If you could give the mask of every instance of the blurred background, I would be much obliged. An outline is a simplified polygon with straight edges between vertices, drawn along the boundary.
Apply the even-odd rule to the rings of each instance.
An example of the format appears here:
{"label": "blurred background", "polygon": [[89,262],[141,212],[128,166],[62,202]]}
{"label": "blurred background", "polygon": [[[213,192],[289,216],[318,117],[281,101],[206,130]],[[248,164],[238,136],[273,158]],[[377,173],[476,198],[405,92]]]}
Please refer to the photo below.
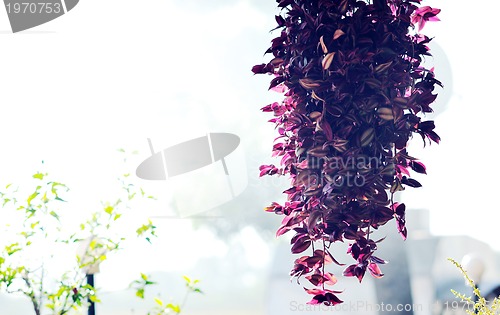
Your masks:
{"label": "blurred background", "polygon": [[[12,34],[4,11],[0,10],[0,102],[2,111],[0,117],[0,184],[25,185],[36,171],[44,171],[70,187],[67,206],[72,221],[86,216],[115,194],[117,176],[124,172],[134,174],[137,167],[152,154],[148,138],[156,151],[214,132],[233,133],[241,139],[238,147],[227,159],[230,181],[215,184],[213,177],[224,172],[220,162],[165,181],[149,181],[135,177],[134,181],[158,200],[135,205],[123,228],[124,234],[137,221],[152,218],[159,234],[150,245],[130,238],[119,253],[107,258],[96,277],[96,285],[101,291],[102,303],[97,305],[97,315],[145,315],[157,295],[176,302],[184,297],[183,275],[198,279],[205,294],[189,296],[184,313],[193,315],[321,314],[332,309],[305,305],[309,298],[300,285],[290,281],[288,273],[295,258],[289,251],[289,239],[274,237],[282,218],[262,211],[272,201],[283,202],[282,190],[287,189],[287,178],[257,178],[260,164],[279,163],[270,156],[276,130],[259,108],[280,99],[280,95],[267,91],[270,77],[253,75],[250,67],[268,60],[264,53],[275,34],[269,32],[275,27],[276,2],[271,0],[127,0],[81,1],[75,9],[58,19],[22,33]],[[400,197],[408,205],[409,240],[402,242],[392,221],[377,233],[388,238],[380,246],[380,256],[392,261],[382,269],[387,277],[376,281],[367,276],[361,286],[354,280],[341,277],[336,289],[346,289],[341,298],[346,302],[335,310],[339,314],[398,314],[461,314],[464,310],[451,295],[450,288],[470,295],[461,275],[447,259],[476,261],[481,288],[487,293],[500,284],[497,197],[499,171],[495,150],[499,112],[496,74],[500,69],[495,57],[494,23],[500,4],[490,0],[478,0],[472,5],[464,0],[428,1],[423,4],[441,8],[441,22],[426,24],[424,33],[434,38],[431,47],[434,56],[426,61],[435,66],[436,77],[444,83],[432,117],[443,142],[423,148],[422,140],[415,138],[408,151],[427,165],[428,175],[417,177],[424,187],[403,192]],[[31,305],[22,297],[0,295],[0,315],[31,315]],[[147,295],[146,301],[139,301],[127,286],[143,271],[159,283]],[[72,253],[60,252],[61,267]],[[335,250],[343,259],[346,248],[342,243]],[[125,163],[118,149],[132,152]],[[219,203],[209,207],[213,196],[222,196]],[[342,270],[332,267],[332,272],[339,275]],[[0,223],[5,224],[10,218],[3,216]]]}

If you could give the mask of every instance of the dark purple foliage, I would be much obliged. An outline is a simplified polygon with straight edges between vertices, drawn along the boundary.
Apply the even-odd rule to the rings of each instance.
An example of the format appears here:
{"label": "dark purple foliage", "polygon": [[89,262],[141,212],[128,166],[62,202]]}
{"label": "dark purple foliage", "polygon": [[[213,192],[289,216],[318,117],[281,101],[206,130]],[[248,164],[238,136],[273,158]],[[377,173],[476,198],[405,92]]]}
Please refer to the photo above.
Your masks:
{"label": "dark purple foliage", "polygon": [[[440,142],[433,121],[422,121],[421,114],[432,112],[431,105],[436,98],[434,87],[442,85],[434,76],[433,70],[422,66],[423,56],[431,56],[427,44],[432,40],[419,32],[427,21],[435,21],[440,10],[427,7],[419,7],[421,0],[277,0],[283,14],[275,18],[280,32],[266,52],[274,56],[269,63],[254,66],[252,70],[255,74],[272,74],[269,88],[284,94],[284,101],[265,106],[262,110],[274,114],[271,120],[276,126],[279,134],[273,147],[273,156],[281,157],[280,166],[264,165],[260,167],[260,175],[290,175],[292,187],[284,192],[288,196],[285,206],[275,203],[265,209],[285,217],[277,232],[278,236],[290,231],[295,233],[291,241],[291,253],[298,254],[312,248],[313,254],[296,259],[291,275],[298,278],[304,276],[316,288],[305,290],[315,297],[308,303],[334,305],[343,302],[335,296],[338,292],[325,289],[325,285],[333,285],[338,281],[332,274],[325,271],[325,265],[332,262],[340,265],[328,250],[331,243],[339,241],[350,243],[348,254],[356,261],[344,270],[344,276],[355,276],[361,281],[367,271],[376,278],[384,276],[379,266],[387,262],[373,255],[379,242],[370,239],[370,233],[394,218],[401,237],[406,238],[405,205],[393,202],[393,194],[407,187],[421,187],[420,183],[411,177],[413,172],[426,174],[426,167],[407,153],[406,147],[413,134],[419,134],[425,143]],[[318,241],[321,249],[314,249]]]}

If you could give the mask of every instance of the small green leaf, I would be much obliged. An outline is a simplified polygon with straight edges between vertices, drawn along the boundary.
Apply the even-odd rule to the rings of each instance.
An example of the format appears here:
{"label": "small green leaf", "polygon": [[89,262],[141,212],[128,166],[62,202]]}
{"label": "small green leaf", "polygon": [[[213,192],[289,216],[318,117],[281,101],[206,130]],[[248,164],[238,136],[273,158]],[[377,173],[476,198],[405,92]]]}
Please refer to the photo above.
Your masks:
{"label": "small green leaf", "polygon": [[53,194],[57,196],[57,192],[58,186],[60,186],[64,188],[67,188],[66,185],[65,185],[61,183],[55,182],[50,183],[52,184],[51,191]]}
{"label": "small green leaf", "polygon": [[58,220],[59,222],[59,216],[55,211],[51,211],[50,214],[52,216]]}
{"label": "small green leaf", "polygon": [[111,215],[114,209],[115,208],[109,205],[103,210],[106,212],[106,213]]}
{"label": "small green leaf", "polygon": [[35,192],[28,197],[27,201],[28,205],[31,205],[31,201],[39,195],[39,193],[35,191]]}
{"label": "small green leaf", "polygon": [[36,173],[38,174],[35,174],[34,173],[33,178],[41,180],[43,180],[45,174],[41,173]]}
{"label": "small green leaf", "polygon": [[144,299],[144,291],[146,291],[142,288],[138,289],[136,292],[136,296],[142,299]]}
{"label": "small green leaf", "polygon": [[45,204],[46,203],[50,200],[47,198],[47,193],[45,192],[42,198],[42,200]]}
{"label": "small green leaf", "polygon": [[180,313],[181,310],[179,305],[175,305],[170,303],[165,307],[169,309],[170,309],[176,313]]}
{"label": "small green leaf", "polygon": [[12,245],[5,246],[5,251],[6,251],[8,256],[10,256],[17,252],[21,250],[20,246],[19,248],[19,243],[15,242],[17,243],[10,244]]}
{"label": "small green leaf", "polygon": [[161,299],[157,298],[154,299],[155,301],[159,306],[163,306],[163,301]]}
{"label": "small green leaf", "polygon": [[90,295],[89,298],[91,302],[95,303],[99,303],[102,301],[96,297],[98,296],[93,295]]}

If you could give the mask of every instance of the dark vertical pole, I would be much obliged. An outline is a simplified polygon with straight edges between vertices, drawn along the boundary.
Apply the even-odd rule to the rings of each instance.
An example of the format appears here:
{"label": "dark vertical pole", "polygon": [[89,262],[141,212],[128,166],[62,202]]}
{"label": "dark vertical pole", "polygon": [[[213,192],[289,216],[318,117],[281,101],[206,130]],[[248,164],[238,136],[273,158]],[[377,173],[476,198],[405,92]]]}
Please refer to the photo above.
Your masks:
{"label": "dark vertical pole", "polygon": [[[95,304],[90,299],[89,302],[88,315],[95,315]],[[88,274],[87,277],[87,284],[93,287],[94,287],[94,275],[92,274]]]}

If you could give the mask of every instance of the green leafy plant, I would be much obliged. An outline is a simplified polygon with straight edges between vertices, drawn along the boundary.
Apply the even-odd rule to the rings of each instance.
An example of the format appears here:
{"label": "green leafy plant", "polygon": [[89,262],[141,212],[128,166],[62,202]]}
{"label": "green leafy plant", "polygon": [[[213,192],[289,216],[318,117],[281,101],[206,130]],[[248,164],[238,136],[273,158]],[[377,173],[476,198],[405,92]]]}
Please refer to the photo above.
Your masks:
{"label": "green leafy plant", "polygon": [[477,299],[467,296],[452,289],[451,292],[464,303],[472,307],[473,310],[467,309],[466,311],[468,314],[491,315],[499,314],[500,310],[500,300],[497,296],[490,304],[481,294],[480,290],[474,282],[468,275],[465,269],[457,262],[450,258],[448,260],[452,262],[460,271],[465,278],[466,282],[469,287],[473,289],[473,293],[477,298]]}
{"label": "green leafy plant", "polygon": [[[202,290],[198,286],[199,280],[190,278],[186,276],[182,276],[185,282],[186,287],[186,291],[183,299],[181,304],[171,302],[167,302],[160,297],[154,297],[155,305],[146,315],[159,315],[176,314],[180,314],[184,307],[187,301],[188,296],[192,293],[198,293],[203,294]],[[130,287],[134,288],[136,291],[136,296],[141,299],[145,299],[145,292],[146,288],[152,285],[156,285],[157,283],[152,281],[148,275],[141,273],[141,277],[137,280],[131,283]]]}
{"label": "green leafy plant", "polygon": [[[0,194],[3,216],[7,220],[3,236],[0,242],[0,292],[23,295],[30,300],[36,315],[48,312],[53,315],[64,315],[73,310],[79,310],[90,302],[99,302],[95,288],[87,283],[87,275],[94,272],[99,263],[107,259],[108,255],[118,250],[125,238],[115,231],[116,222],[121,218],[130,201],[138,196],[147,197],[143,190],[133,185],[127,173],[118,178],[122,188],[122,195],[114,200],[103,202],[101,208],[92,214],[89,219],[80,224],[78,232],[66,231],[68,215],[59,208],[67,204],[64,199],[69,190],[65,184],[49,179],[48,174],[39,172],[33,175],[34,189],[25,195],[12,185],[7,185]],[[61,257],[56,255],[56,251],[60,253],[68,250],[73,253],[77,244],[83,249],[70,263],[65,264],[68,268],[62,272],[50,266]],[[155,235],[155,226],[149,221],[136,230],[138,235],[148,240]]]}
{"label": "green leafy plant", "polygon": [[136,291],[136,296],[142,299],[146,298],[145,297],[145,291],[147,286],[154,285],[157,283],[150,280],[148,275],[141,273],[141,277],[137,280],[135,280],[131,283],[130,287],[135,289]]}

